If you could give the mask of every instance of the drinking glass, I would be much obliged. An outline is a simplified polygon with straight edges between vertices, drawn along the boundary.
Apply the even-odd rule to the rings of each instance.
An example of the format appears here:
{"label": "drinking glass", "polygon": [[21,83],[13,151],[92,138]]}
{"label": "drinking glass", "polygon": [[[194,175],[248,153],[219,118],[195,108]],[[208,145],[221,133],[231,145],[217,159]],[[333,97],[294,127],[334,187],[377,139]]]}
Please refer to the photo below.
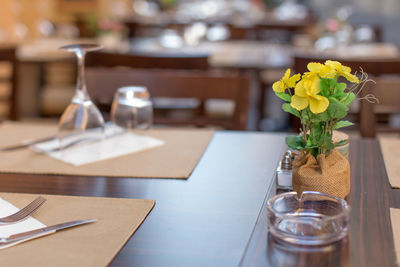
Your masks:
{"label": "drinking glass", "polygon": [[113,101],[111,109],[111,119],[114,124],[123,128],[128,129],[147,129],[151,127],[153,119],[153,114],[152,103],[150,99],[150,95],[146,87],[140,86],[129,86],[127,87],[123,87],[118,89],[114,95]]}
{"label": "drinking glass", "polygon": [[96,44],[74,44],[63,46],[59,48],[76,54],[78,65],[78,73],[76,91],[71,102],[63,113],[58,124],[58,135],[61,149],[71,144],[71,142],[75,142],[88,139],[99,140],[103,138],[104,130],[104,120],[102,115],[98,109],[91,100],[86,87],[85,78],[85,56],[87,52],[94,51],[101,49],[103,47]]}

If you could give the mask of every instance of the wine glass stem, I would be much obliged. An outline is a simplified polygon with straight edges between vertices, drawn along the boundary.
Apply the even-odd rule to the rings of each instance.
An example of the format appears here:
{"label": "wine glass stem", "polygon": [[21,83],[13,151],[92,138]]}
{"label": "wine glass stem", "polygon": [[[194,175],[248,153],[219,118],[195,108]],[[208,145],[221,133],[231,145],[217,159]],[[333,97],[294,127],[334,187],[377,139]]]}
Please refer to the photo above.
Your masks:
{"label": "wine glass stem", "polygon": [[89,100],[89,98],[86,86],[85,77],[85,54],[87,54],[83,51],[79,51],[76,53],[78,64],[78,74],[77,81],[76,96],[74,97],[78,97],[81,100]]}

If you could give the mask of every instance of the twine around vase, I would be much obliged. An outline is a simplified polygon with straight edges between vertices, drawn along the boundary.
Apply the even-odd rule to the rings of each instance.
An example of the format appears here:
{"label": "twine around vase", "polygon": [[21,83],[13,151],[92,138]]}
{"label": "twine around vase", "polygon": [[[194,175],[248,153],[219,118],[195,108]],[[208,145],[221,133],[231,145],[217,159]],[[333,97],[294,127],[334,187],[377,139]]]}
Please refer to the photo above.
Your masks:
{"label": "twine around vase", "polygon": [[293,189],[300,195],[304,191],[317,191],[344,198],[350,193],[350,166],[348,160],[341,155],[337,150],[333,150],[327,157],[323,154],[318,155],[317,159],[310,154],[300,154],[293,163],[292,178]]}

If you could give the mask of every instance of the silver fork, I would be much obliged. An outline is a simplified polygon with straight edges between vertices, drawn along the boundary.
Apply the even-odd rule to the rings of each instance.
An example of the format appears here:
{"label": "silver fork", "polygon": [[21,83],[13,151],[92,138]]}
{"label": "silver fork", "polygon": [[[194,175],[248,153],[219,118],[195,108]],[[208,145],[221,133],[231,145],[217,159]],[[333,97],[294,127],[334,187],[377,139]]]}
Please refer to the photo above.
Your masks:
{"label": "silver fork", "polygon": [[0,224],[8,224],[15,223],[22,220],[26,218],[35,212],[46,200],[46,199],[40,196],[33,201],[25,207],[19,211],[6,217],[0,218]]}

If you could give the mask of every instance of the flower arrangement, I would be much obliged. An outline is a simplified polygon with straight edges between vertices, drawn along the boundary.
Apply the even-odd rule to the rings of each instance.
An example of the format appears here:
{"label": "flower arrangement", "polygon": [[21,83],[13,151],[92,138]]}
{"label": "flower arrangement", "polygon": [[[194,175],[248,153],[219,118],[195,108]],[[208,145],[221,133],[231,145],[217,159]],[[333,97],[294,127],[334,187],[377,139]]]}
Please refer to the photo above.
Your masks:
{"label": "flower arrangement", "polygon": [[[316,158],[321,154],[328,155],[336,147],[346,144],[346,139],[334,144],[332,138],[333,130],[352,125],[351,121],[342,120],[347,114],[351,103],[362,88],[362,84],[367,80],[367,75],[362,71],[361,82],[358,77],[351,73],[351,69],[337,61],[326,60],[325,64],[311,62],[307,66],[309,72],[305,72],[303,75],[297,74],[291,76],[291,69],[287,70],[283,78],[273,84],[273,89],[276,95],[286,102],[282,105],[283,110],[301,119],[302,126],[300,135],[286,137],[286,144],[292,149],[297,150],[301,150],[312,155]],[[294,87],[294,94],[290,91]],[[343,77],[348,83],[342,81]]]}

